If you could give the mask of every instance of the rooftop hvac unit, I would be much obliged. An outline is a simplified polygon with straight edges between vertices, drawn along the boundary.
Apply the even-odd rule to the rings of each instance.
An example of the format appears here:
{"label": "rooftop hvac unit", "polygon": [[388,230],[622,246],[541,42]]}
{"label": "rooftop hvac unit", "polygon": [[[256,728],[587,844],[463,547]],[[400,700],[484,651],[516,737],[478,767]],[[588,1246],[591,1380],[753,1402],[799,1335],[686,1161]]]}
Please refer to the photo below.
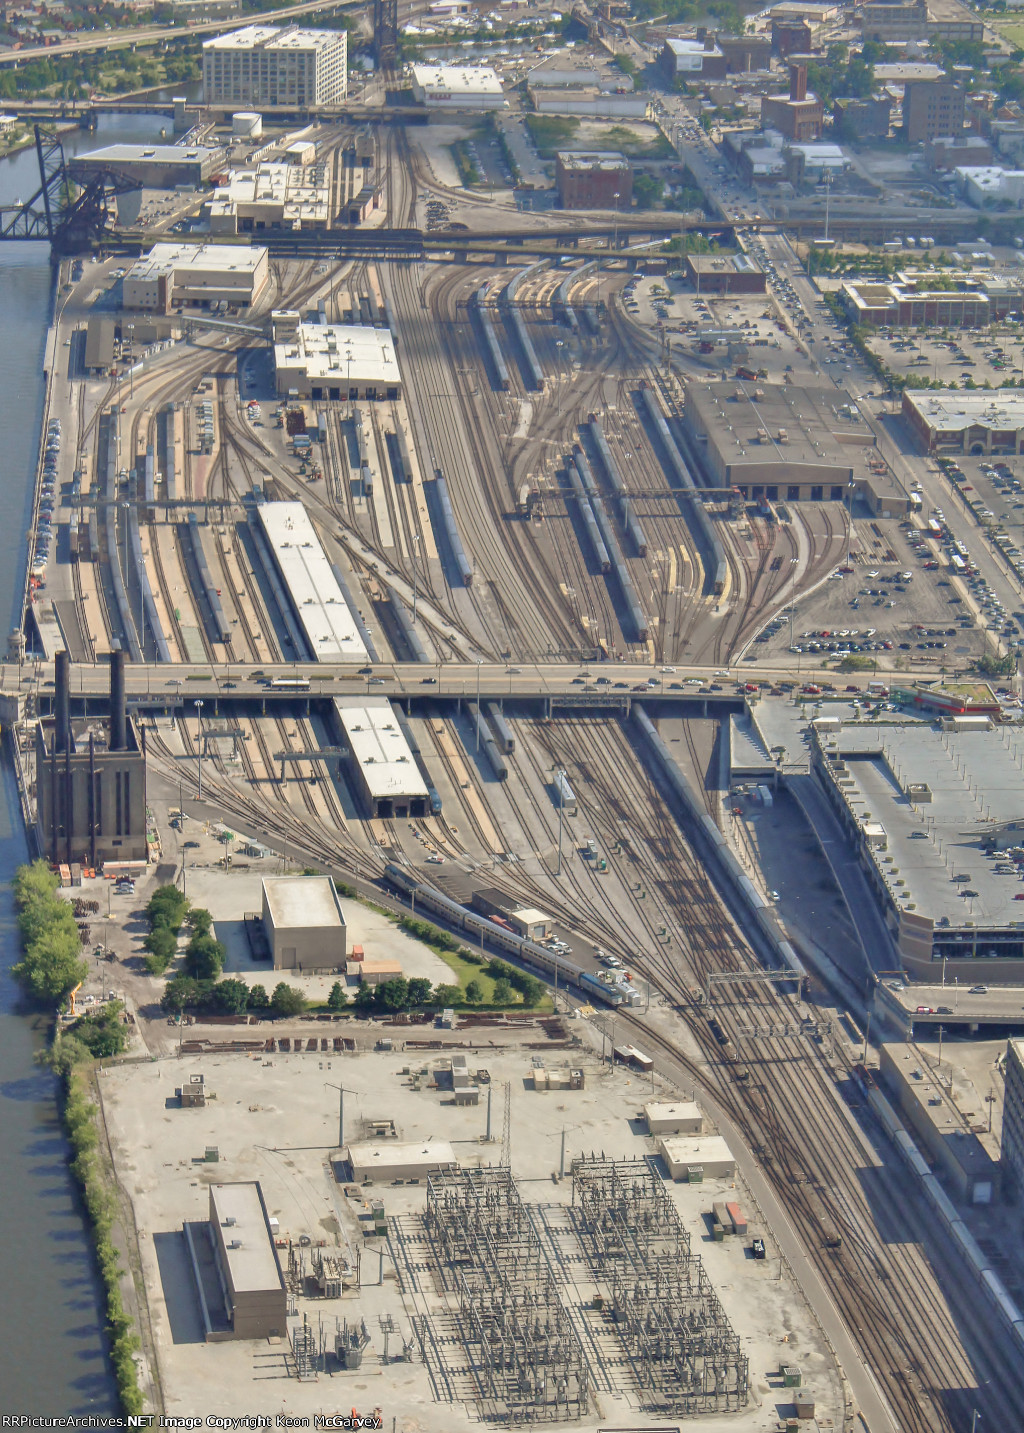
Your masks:
{"label": "rooftop hvac unit", "polygon": [[239,1239],[232,1239],[229,1244],[229,1248],[235,1250],[242,1248],[242,1241]]}

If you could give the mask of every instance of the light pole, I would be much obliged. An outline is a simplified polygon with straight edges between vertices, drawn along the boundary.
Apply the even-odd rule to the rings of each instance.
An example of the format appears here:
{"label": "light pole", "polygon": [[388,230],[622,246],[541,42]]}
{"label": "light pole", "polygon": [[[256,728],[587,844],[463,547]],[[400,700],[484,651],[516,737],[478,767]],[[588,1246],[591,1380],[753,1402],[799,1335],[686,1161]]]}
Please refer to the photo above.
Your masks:
{"label": "light pole", "polygon": [[560,767],[554,767],[558,817],[558,849],[556,877],[560,877],[562,872],[562,811],[564,796],[564,769]]}
{"label": "light pole", "polygon": [[560,419],[561,413],[561,372],[562,368],[561,357],[561,350],[564,346],[564,341],[560,340],[556,340],[555,344],[556,350],[556,391],[557,415]]}
{"label": "light pole", "polygon": [[347,1093],[353,1095],[358,1092],[347,1089],[329,1082],[325,1082],[325,1087],[334,1089],[339,1092],[339,1118],[338,1141],[339,1149],[343,1150],[345,1142],[344,1135],[344,1095]]}
{"label": "light pole", "polygon": [[481,708],[480,704],[481,694],[481,677],[482,659],[478,658],[476,663],[477,667],[476,700],[476,752],[479,753],[480,743],[481,717]]}
{"label": "light pole", "polygon": [[613,223],[613,249],[617,252],[617,217],[619,210],[620,193],[616,191],[613,195],[615,217]]}
{"label": "light pole", "polygon": [[202,801],[202,739],[201,714],[204,703],[201,699],[196,699],[193,704],[197,711],[197,722],[198,726],[197,739],[198,765],[198,800]]}

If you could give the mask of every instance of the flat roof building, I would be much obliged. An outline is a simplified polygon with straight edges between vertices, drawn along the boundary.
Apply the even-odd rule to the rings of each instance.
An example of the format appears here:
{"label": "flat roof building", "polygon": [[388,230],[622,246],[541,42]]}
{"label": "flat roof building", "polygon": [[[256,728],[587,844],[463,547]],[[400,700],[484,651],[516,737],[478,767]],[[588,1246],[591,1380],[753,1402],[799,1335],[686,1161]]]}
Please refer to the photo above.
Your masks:
{"label": "flat roof building", "polygon": [[861,419],[855,403],[845,391],[725,380],[686,386],[685,419],[708,477],[718,486],[737,487],[744,498],[765,496],[771,501],[845,501],[849,483],[876,515],[903,516],[909,509],[909,499],[878,456],[872,431]]}
{"label": "flat roof building", "polygon": [[822,99],[807,90],[807,70],[804,64],[791,64],[788,96],[765,96],[761,102],[761,127],[774,129],[790,141],[807,142],[819,139],[822,133],[824,112]]}
{"label": "flat roof building", "polygon": [[744,253],[730,254],[687,254],[684,259],[686,275],[700,293],[764,293],[766,289],[766,277],[764,271]]}
{"label": "flat roof building", "polygon": [[425,1179],[431,1173],[459,1168],[452,1145],[447,1140],[429,1139],[420,1143],[378,1139],[370,1142],[350,1144],[345,1151],[345,1157],[350,1167],[353,1181],[359,1183],[382,1181]]}
{"label": "flat roof building", "polygon": [[956,165],[954,172],[964,198],[973,206],[979,208],[991,208],[998,205],[1005,205],[1015,208],[1019,207],[1024,197],[1024,169],[1007,169],[1000,165],[976,164]]}
{"label": "flat roof building", "polygon": [[703,1132],[703,1118],[699,1107],[693,1100],[683,1102],[649,1102],[643,1106],[645,1118],[650,1135],[672,1135],[676,1134],[699,1135]]}
{"label": "flat roof building", "polygon": [[952,390],[905,390],[902,402],[903,416],[923,447],[930,452],[972,455],[1017,454],[1024,450],[1024,393],[1012,390],[969,391]]}
{"label": "flat roof building", "polygon": [[421,816],[429,813],[428,790],[391,704],[383,699],[377,703],[354,704],[347,700],[337,700],[334,705],[345,743],[350,750],[349,767],[369,814],[374,817],[398,817]]}
{"label": "flat roof building", "polygon": [[983,327],[993,321],[1024,311],[1024,281],[1017,277],[980,270],[968,273],[931,269],[909,269],[886,281],[845,281],[841,289],[841,296],[848,314],[856,323],[872,327]]}
{"label": "flat roof building", "polygon": [[136,261],[123,279],[123,307],[127,309],[167,312],[175,305],[199,305],[206,307],[215,302],[225,301],[241,308],[248,308],[259,298],[268,281],[269,267],[267,249],[247,245],[229,245],[160,243],[154,246],[145,257]]}
{"label": "flat roof building", "polygon": [[242,168],[231,171],[227,183],[217,187],[208,204],[210,232],[216,235],[260,232],[268,229],[294,231],[326,229],[331,221],[330,188],[326,178],[313,167],[281,161],[257,161]]}
{"label": "flat roof building", "polygon": [[658,58],[659,69],[669,85],[679,78],[692,80],[725,78],[728,69],[726,57],[711,36],[706,39],[668,37]]}
{"label": "flat roof building", "polygon": [[287,1292],[275,1246],[267,1209],[259,1181],[212,1184],[209,1191],[209,1231],[226,1314],[233,1337],[239,1339],[262,1339],[287,1336]]}
{"label": "flat roof building", "polygon": [[633,172],[629,160],[619,153],[607,151],[572,152],[559,150],[556,155],[555,177],[561,207],[570,210],[614,209],[628,210],[632,204]]}
{"label": "flat roof building", "polygon": [[307,648],[301,656],[324,662],[366,661],[368,652],[355,615],[350,608],[317,532],[304,506],[299,501],[259,504],[255,509],[255,519],[289,599]]}
{"label": "flat roof building", "polygon": [[277,393],[283,396],[293,391],[316,400],[395,400],[401,396],[401,378],[393,337],[389,330],[365,325],[310,324],[293,321],[288,324],[274,322],[274,349]]}
{"label": "flat roof building", "polygon": [[225,160],[224,149],[162,144],[114,144],[70,158],[68,162],[69,171],[73,178],[81,181],[103,172],[137,181],[140,187],[155,189],[171,189],[181,186],[201,187]]}
{"label": "flat roof building", "polygon": [[689,1181],[696,1170],[702,1171],[696,1177],[700,1179],[721,1178],[732,1178],[735,1174],[735,1159],[725,1139],[719,1135],[679,1135],[674,1136],[664,1135],[657,1137],[657,1146],[673,1181]]}
{"label": "flat roof building", "polygon": [[880,1077],[930,1157],[951,1188],[955,1198],[965,1203],[986,1205],[992,1203],[998,1187],[999,1167],[973,1127],[971,1120],[960,1107],[946,1082],[933,1067],[929,1056],[913,1044],[886,1042],[880,1046]]}
{"label": "flat roof building", "polygon": [[437,65],[415,64],[411,66],[412,91],[414,100],[430,109],[454,109],[487,110],[500,109],[507,106],[500,79],[492,67],[479,65]]}
{"label": "flat roof building", "polygon": [[308,971],[344,969],[347,957],[347,937],[345,916],[332,879],[325,876],[285,876],[264,878],[262,882],[262,923],[272,953],[274,970]]}
{"label": "flat roof building", "polygon": [[211,39],[203,43],[203,84],[205,104],[212,106],[265,108],[276,107],[309,110],[342,105],[347,95],[347,33],[343,30],[321,30],[253,24],[228,34]]}
{"label": "flat roof building", "polygon": [[[958,729],[953,719],[943,729],[921,722],[889,727],[848,724],[813,732],[812,769],[854,846],[906,969],[916,978],[931,982],[946,961],[949,980],[976,981],[989,965],[996,980],[1018,983],[1024,976],[1024,907],[1015,898],[1021,890],[1017,853],[1024,859],[1024,733],[1018,728]],[[950,694],[962,702],[971,701],[970,691]]]}
{"label": "flat roof building", "polygon": [[910,81],[905,86],[903,100],[903,138],[908,144],[927,143],[941,136],[957,136],[963,134],[966,93],[961,87],[946,79],[936,80]]}

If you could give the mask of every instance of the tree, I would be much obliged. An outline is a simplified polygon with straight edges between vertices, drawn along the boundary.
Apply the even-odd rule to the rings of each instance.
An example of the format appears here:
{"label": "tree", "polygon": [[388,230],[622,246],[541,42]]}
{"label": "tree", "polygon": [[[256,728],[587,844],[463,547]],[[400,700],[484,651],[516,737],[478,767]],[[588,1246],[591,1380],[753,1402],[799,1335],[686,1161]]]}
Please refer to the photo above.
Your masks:
{"label": "tree", "polygon": [[285,1016],[295,1016],[304,1012],[307,1006],[306,998],[301,991],[282,982],[276,986],[271,997],[271,1008],[276,1015]]}
{"label": "tree", "polygon": [[392,1013],[400,1011],[407,1007],[409,994],[408,981],[403,977],[397,977],[380,983],[377,987],[375,993],[375,1004],[379,1009]]}
{"label": "tree", "polygon": [[83,982],[88,972],[88,964],[79,957],[80,943],[77,929],[73,934],[64,928],[55,927],[40,932],[27,949],[23,960],[12,968],[12,973],[35,999],[54,1005],[59,1004],[75,987]]}
{"label": "tree", "polygon": [[155,891],[146,906],[146,914],[152,927],[165,926],[171,929],[175,934],[179,931],[189,907],[188,899],[173,885],[165,884]]}
{"label": "tree", "polygon": [[119,1055],[126,1049],[128,1041],[128,1030],[122,1018],[124,1008],[120,1000],[107,1003],[76,1022],[72,1029],[75,1040],[81,1043],[95,1059]]}
{"label": "tree", "polygon": [[59,878],[44,860],[38,860],[18,867],[14,880],[14,894],[18,906],[24,906],[35,900],[45,900],[56,896],[59,885]]}
{"label": "tree", "polygon": [[662,180],[646,174],[637,174],[634,179],[633,194],[638,210],[651,210],[661,200],[664,190],[664,184]]}
{"label": "tree", "polygon": [[615,54],[614,62],[622,74],[631,77],[635,76],[637,72],[637,66],[635,60],[629,55],[625,53]]}
{"label": "tree", "polygon": [[217,982],[210,991],[210,1003],[218,1010],[226,1014],[240,1014],[247,1009],[248,1003],[249,989],[245,981],[235,978],[230,978]]}
{"label": "tree", "polygon": [[431,1004],[431,984],[428,979],[421,977],[412,977],[408,983],[408,1005],[415,1007],[425,1006]]}
{"label": "tree", "polygon": [[185,972],[197,980],[216,980],[220,974],[226,952],[224,946],[211,935],[194,936],[187,948],[184,963]]}
{"label": "tree", "polygon": [[202,936],[211,934],[213,923],[212,916],[209,910],[202,908],[192,908],[188,913],[185,920],[193,936]]}
{"label": "tree", "polygon": [[203,988],[198,981],[188,976],[183,975],[176,977],[166,985],[160,1002],[161,1008],[166,1014],[179,1014],[186,1009],[198,1003]]}
{"label": "tree", "polygon": [[441,984],[434,987],[432,1003],[436,1008],[454,1008],[462,1003],[462,992],[459,986],[450,984]]}
{"label": "tree", "polygon": [[529,1009],[537,1006],[543,997],[544,987],[541,981],[529,975],[523,975],[516,983],[522,997],[524,1006]]}
{"label": "tree", "polygon": [[257,983],[248,988],[247,1007],[250,1011],[259,1012],[267,1010],[270,1005],[270,998],[267,993],[265,987]]}
{"label": "tree", "polygon": [[513,1003],[513,989],[510,983],[507,979],[502,979],[495,982],[494,989],[493,1000],[496,1005],[504,1006]]}
{"label": "tree", "polygon": [[162,962],[161,969],[165,968],[177,952],[177,938],[171,929],[163,924],[154,927],[144,941],[144,947],[157,962]]}
{"label": "tree", "polygon": [[360,1013],[368,1013],[375,1008],[375,992],[373,987],[365,982],[361,982],[354,998],[354,1008]]}
{"label": "tree", "polygon": [[465,988],[465,997],[468,1002],[472,1004],[479,1004],[484,999],[484,991],[480,982],[476,979],[472,979],[467,984]]}
{"label": "tree", "polygon": [[346,992],[340,982],[335,982],[330,990],[327,1002],[328,1009],[332,1011],[340,1011],[347,1008],[348,1000]]}

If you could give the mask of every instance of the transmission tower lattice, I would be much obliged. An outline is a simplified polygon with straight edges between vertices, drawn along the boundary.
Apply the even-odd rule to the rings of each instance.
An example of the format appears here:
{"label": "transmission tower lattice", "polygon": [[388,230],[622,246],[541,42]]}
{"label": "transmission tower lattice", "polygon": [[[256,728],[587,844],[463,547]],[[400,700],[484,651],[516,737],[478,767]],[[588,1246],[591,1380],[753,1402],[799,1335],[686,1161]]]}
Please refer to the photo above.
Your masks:
{"label": "transmission tower lattice", "polygon": [[511,1081],[505,1084],[502,1141],[500,1166],[511,1168]]}

